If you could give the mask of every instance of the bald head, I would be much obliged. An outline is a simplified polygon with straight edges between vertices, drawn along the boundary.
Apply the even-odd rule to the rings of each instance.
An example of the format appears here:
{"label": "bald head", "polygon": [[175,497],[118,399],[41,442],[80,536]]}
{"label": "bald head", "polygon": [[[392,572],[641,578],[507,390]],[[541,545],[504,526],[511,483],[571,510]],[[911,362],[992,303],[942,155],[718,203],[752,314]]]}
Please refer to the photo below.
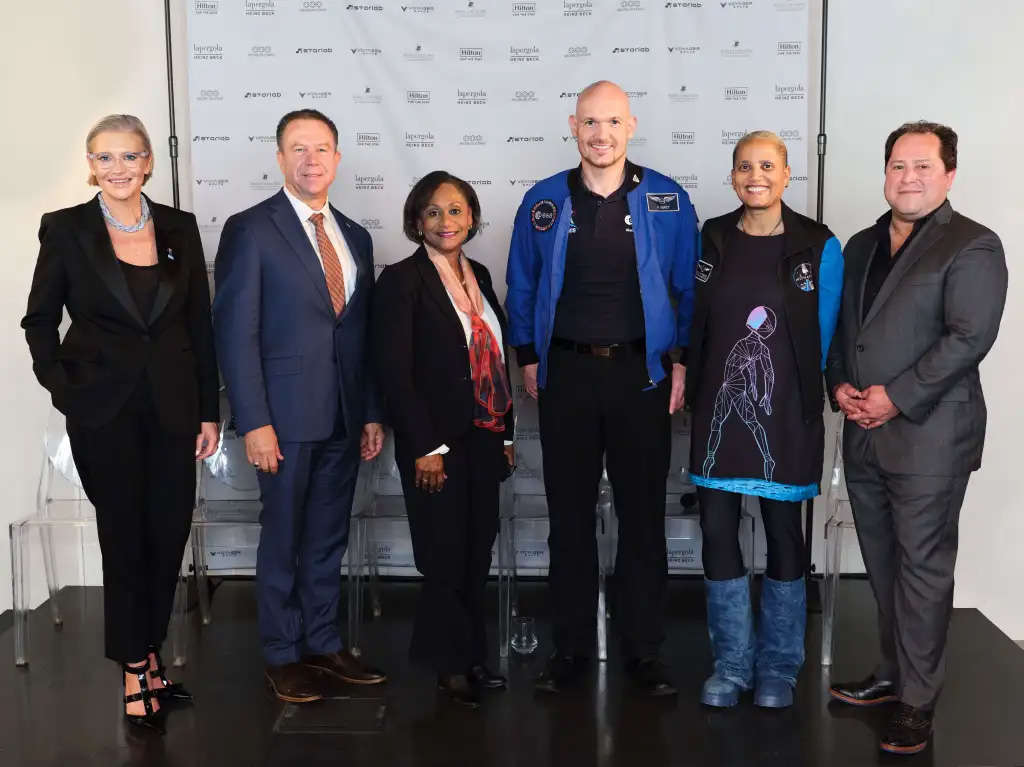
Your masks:
{"label": "bald head", "polygon": [[575,114],[569,117],[569,127],[576,140],[585,170],[608,169],[614,173],[624,168],[627,146],[636,129],[636,118],[631,114],[628,96],[622,88],[610,81],[602,80],[589,85],[580,92],[577,100]]}

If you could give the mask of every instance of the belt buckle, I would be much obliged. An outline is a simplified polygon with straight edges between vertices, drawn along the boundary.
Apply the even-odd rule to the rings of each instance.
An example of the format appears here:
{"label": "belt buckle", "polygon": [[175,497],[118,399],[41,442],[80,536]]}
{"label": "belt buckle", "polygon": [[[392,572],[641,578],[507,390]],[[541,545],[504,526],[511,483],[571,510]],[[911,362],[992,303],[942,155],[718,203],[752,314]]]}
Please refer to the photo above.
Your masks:
{"label": "belt buckle", "polygon": [[592,345],[591,349],[593,355],[597,357],[610,358],[612,357],[612,346],[608,345]]}

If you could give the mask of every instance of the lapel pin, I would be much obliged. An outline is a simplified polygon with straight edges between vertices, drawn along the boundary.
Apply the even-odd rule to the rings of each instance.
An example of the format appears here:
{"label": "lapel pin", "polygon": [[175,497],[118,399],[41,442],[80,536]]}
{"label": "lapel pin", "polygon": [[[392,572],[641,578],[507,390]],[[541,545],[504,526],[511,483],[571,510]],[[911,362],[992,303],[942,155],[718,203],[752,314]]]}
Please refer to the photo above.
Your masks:
{"label": "lapel pin", "polygon": [[173,252],[171,248],[168,248],[166,252],[166,256],[168,260],[173,261],[174,261],[174,257]]}

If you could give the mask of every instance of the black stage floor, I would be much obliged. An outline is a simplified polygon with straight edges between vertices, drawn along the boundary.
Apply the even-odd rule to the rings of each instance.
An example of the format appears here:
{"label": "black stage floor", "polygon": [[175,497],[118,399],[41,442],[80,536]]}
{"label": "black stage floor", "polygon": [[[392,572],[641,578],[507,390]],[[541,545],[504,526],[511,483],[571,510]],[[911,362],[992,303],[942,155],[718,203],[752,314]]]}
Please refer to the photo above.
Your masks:
{"label": "black stage floor", "polygon": [[[202,628],[194,620],[188,665],[177,674],[196,694],[197,706],[171,713],[166,737],[136,738],[120,720],[118,671],[102,655],[101,589],[68,587],[62,594],[65,628],[55,633],[43,608],[32,614],[29,669],[14,667],[11,629],[0,634],[0,765],[243,765],[374,765],[382,767],[461,765],[547,767],[649,766],[666,765],[859,767],[882,764],[946,767],[1016,766],[1024,763],[1024,653],[976,610],[955,610],[951,633],[948,682],[936,716],[937,734],[930,749],[914,757],[888,756],[877,750],[877,738],[886,716],[886,709],[856,710],[827,702],[828,675],[819,667],[820,615],[809,617],[807,662],[799,683],[796,707],[781,712],[756,709],[747,698],[737,709],[722,712],[701,708],[696,699],[709,664],[701,581],[684,579],[671,581],[669,630],[664,652],[682,692],[676,701],[652,701],[636,696],[622,672],[613,639],[610,662],[596,665],[592,685],[578,694],[535,698],[530,682],[549,646],[544,634],[536,656],[510,663],[511,690],[489,696],[478,713],[439,703],[431,674],[410,667],[406,654],[416,584],[397,582],[383,585],[384,617],[364,624],[367,656],[392,674],[386,687],[339,690],[355,699],[323,702],[280,720],[282,708],[263,686],[252,581],[227,581],[215,592],[213,625]],[[835,673],[842,678],[860,678],[874,661],[874,608],[867,582],[846,579],[841,583]],[[544,585],[522,584],[522,613],[543,614]],[[274,731],[278,729],[308,729],[321,724],[358,731],[345,734],[288,734]]]}

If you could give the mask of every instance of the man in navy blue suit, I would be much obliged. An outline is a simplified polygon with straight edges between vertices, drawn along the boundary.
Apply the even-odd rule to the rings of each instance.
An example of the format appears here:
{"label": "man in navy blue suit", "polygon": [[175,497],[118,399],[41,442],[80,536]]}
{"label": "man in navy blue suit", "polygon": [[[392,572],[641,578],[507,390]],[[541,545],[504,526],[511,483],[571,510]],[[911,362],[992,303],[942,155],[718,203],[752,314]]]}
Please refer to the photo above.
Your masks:
{"label": "man in navy blue suit", "polygon": [[368,362],[367,334],[374,278],[371,238],[367,231],[328,203],[328,191],[341,157],[336,124],[317,110],[303,109],[286,114],[277,125],[277,158],[285,186],[276,195],[226,220],[216,259],[214,321],[219,359],[238,433],[244,434],[247,458],[258,470],[263,507],[257,569],[259,623],[268,683],[280,699],[295,703],[321,699],[326,677],[358,684],[378,684],[387,678],[345,650],[337,627],[341,563],[348,537],[349,519],[360,458],[368,461],[378,454],[384,441],[379,406]]}

